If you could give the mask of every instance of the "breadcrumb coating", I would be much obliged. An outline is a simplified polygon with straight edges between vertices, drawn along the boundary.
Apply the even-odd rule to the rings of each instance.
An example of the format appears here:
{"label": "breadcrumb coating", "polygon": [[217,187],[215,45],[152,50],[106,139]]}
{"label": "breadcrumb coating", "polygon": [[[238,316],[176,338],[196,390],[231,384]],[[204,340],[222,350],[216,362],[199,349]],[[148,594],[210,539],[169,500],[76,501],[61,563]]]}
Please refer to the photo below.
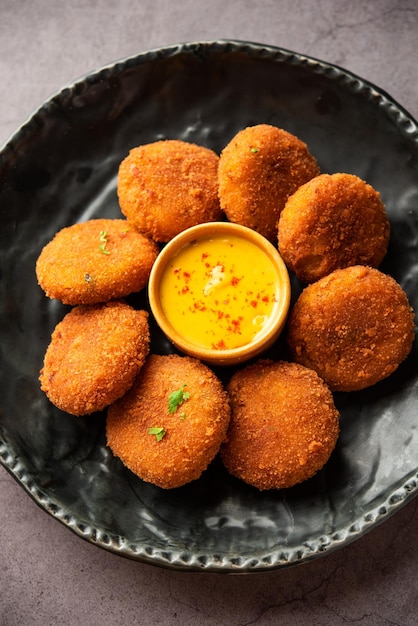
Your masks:
{"label": "breadcrumb coating", "polygon": [[378,268],[386,253],[389,240],[390,228],[384,205],[378,192],[370,185],[355,175],[344,173],[319,175],[298,188],[289,198],[279,218],[278,231],[279,250],[289,269],[293,270],[300,280],[310,284],[337,269],[355,265],[366,265]]}
{"label": "breadcrumb coating", "polygon": [[[176,488],[198,478],[216,455],[225,436],[230,417],[228,397],[221,383],[209,367],[194,358],[179,356],[175,354],[162,356],[152,354],[148,358],[133,387],[124,397],[109,407],[106,426],[107,442],[112,451],[134,473],[144,480],[165,489]],[[183,389],[188,394],[186,399],[173,413],[169,413],[168,404],[170,393]],[[148,429],[155,429],[161,433],[160,439]]]}
{"label": "breadcrumb coating", "polygon": [[295,361],[313,369],[325,380],[333,391],[353,391],[369,387],[393,373],[410,352],[414,338],[414,313],[402,288],[392,277],[376,269],[363,266],[352,266],[334,272],[305,288],[294,305],[289,318],[288,343],[292,357]]}
{"label": "breadcrumb coating", "polygon": [[306,144],[298,138],[285,130],[266,124],[260,124],[240,130],[225,147],[220,155],[219,166],[219,195],[221,207],[230,221],[242,224],[257,231],[271,241],[277,242],[277,224],[279,216],[289,196],[302,184],[319,174],[319,168],[315,159],[310,153]]}
{"label": "breadcrumb coating", "polygon": [[146,286],[152,266],[159,252],[157,244],[138,232],[125,219],[97,219],[73,225],[60,230],[55,236],[43,249],[36,263],[37,281],[48,297],[57,299],[68,305],[95,304],[125,297],[130,294],[141,290]]}
{"label": "breadcrumb coating", "polygon": [[117,189],[121,211],[138,230],[158,242],[167,242],[180,232],[199,223],[221,220],[223,215],[219,205],[217,183],[218,155],[208,148],[179,140],[163,140],[133,148],[119,166]]}
{"label": "breadcrumb coating", "polygon": [[52,403],[60,409],[74,415],[86,415],[103,409],[122,396],[131,387],[149,352],[149,337],[148,314],[144,311],[138,311],[123,302],[92,305],[81,305],[72,309],[55,328],[45,355],[43,367],[40,373],[41,387]]}
{"label": "breadcrumb coating", "polygon": [[289,488],[313,476],[328,460],[336,444],[339,433],[339,414],[335,406],[330,390],[315,372],[295,363],[261,360],[236,372],[231,379],[227,388],[231,404],[231,418],[226,441],[221,448],[221,457],[229,472],[260,490]]}

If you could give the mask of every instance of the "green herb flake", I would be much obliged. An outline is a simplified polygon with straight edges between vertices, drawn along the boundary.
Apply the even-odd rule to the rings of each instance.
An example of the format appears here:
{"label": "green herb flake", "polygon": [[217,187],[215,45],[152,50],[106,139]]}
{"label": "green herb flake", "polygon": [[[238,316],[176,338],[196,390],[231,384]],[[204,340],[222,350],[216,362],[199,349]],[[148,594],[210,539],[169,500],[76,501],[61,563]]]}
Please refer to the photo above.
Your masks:
{"label": "green herb flake", "polygon": [[191,393],[184,391],[184,390],[187,385],[188,384],[184,384],[180,389],[174,391],[169,394],[168,403],[168,412],[171,414],[175,413],[182,404],[189,399]]}
{"label": "green herb flake", "polygon": [[101,242],[100,249],[103,254],[110,254],[110,251],[106,249],[106,246],[108,242],[108,235],[106,231],[101,231],[100,234],[100,240]]}
{"label": "green herb flake", "polygon": [[161,441],[166,434],[166,432],[164,428],[160,427],[150,427],[148,430],[148,434],[153,435],[155,435],[157,442]]}

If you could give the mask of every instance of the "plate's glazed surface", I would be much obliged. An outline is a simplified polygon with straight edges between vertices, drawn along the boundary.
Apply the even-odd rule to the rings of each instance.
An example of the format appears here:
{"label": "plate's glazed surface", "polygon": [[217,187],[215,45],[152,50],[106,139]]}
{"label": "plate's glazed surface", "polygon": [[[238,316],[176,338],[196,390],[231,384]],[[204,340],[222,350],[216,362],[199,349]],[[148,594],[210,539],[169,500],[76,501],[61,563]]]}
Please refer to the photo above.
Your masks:
{"label": "plate's glazed surface", "polygon": [[[80,536],[108,550],[141,561],[177,569],[232,572],[261,571],[301,563],[349,543],[380,522],[415,495],[418,488],[418,376],[417,347],[392,377],[365,391],[334,396],[341,415],[341,436],[330,462],[314,478],[290,490],[261,493],[228,475],[217,459],[199,480],[180,489],[165,491],[143,482],[122,467],[105,446],[103,414],[77,419],[54,408],[39,389],[38,374],[52,329],[69,308],[46,298],[37,285],[34,266],[41,249],[60,228],[92,217],[120,217],[115,188],[118,165],[132,146],[160,139],[177,138],[205,145],[219,152],[237,131],[251,124],[268,123],[284,128],[305,140],[324,172],[349,172],[359,175],[379,190],[388,212],[392,228],[389,250],[381,269],[393,275],[405,289],[414,308],[418,311],[418,130],[415,121],[383,91],[344,70],[285,50],[252,44],[222,41],[186,44],[148,52],[103,69],[66,88],[41,107],[0,152],[0,390],[0,460],[41,507]],[[167,352],[170,348],[153,325],[153,351]],[[281,341],[274,352],[275,358],[287,358]],[[146,305],[144,293],[131,299],[136,306]]]}

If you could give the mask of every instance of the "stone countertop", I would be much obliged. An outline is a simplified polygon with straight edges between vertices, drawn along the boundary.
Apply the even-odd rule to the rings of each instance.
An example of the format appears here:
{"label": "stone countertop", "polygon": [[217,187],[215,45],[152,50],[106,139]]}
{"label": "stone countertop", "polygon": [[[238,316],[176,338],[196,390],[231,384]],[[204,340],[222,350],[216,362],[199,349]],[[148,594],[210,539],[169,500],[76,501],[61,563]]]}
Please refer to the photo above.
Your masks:
{"label": "stone countertop", "polygon": [[[221,626],[314,624],[326,626],[353,623],[370,626],[415,624],[418,611],[418,512],[416,499],[359,540],[320,559],[280,571],[239,576],[170,571],[124,559],[85,542],[42,511],[4,469],[0,467],[0,622],[1,626],[60,625],[106,626],[143,624]],[[50,0],[0,0],[0,145],[52,94],[91,70],[148,49],[178,42],[218,39],[236,39],[276,45],[339,65],[380,86],[418,119],[418,8],[413,1],[378,0],[374,1],[319,0],[314,3],[303,0],[210,0],[138,0],[101,0],[57,2]]]}

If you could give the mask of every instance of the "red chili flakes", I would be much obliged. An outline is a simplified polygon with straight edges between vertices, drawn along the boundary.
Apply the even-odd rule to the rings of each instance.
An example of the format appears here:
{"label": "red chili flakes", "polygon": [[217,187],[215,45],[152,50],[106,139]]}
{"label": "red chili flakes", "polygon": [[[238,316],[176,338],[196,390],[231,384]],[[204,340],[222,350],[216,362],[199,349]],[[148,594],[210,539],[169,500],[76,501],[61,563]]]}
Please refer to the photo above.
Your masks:
{"label": "red chili flakes", "polygon": [[242,315],[236,319],[232,319],[230,325],[229,325],[227,330],[233,333],[237,334],[241,334],[241,323],[243,319]]}
{"label": "red chili flakes", "polygon": [[242,317],[241,319],[233,320],[232,319],[232,324],[233,332],[236,333],[240,333],[241,335],[241,323]]}

